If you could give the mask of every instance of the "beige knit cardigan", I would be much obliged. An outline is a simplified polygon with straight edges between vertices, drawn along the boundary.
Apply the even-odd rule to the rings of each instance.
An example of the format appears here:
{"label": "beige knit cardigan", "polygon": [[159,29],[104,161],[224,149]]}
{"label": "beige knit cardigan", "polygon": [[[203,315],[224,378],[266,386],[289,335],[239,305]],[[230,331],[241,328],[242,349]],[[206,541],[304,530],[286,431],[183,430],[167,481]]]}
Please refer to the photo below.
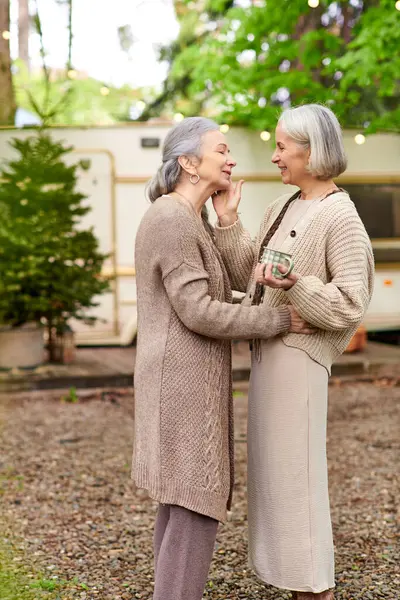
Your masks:
{"label": "beige knit cardigan", "polygon": [[146,489],[152,498],[161,502],[179,505],[221,521],[225,521],[227,509],[230,505],[233,483],[233,412],[231,382],[231,338],[268,338],[287,331],[291,322],[288,307],[273,309],[266,306],[246,307],[231,304],[232,297],[229,279],[221,257],[212,239],[195,213],[172,197],[161,197],[150,207],[142,220],[136,237],[135,258],[137,288],[138,334],[135,370],[135,441],[132,475],[137,485]]}
{"label": "beige knit cardigan", "polygon": [[[353,202],[345,191],[339,191],[316,204],[310,218],[306,219],[295,228],[295,233],[285,251],[292,255],[295,263],[294,271],[302,276],[288,292],[266,287],[263,302],[272,307],[293,304],[303,318],[319,330],[313,335],[301,335],[287,334],[282,338],[285,344],[301,349],[330,372],[332,363],[345,349],[362,320],[370,301],[373,289],[374,265],[371,243]],[[243,304],[251,304],[255,289],[254,272],[265,236],[291,194],[284,194],[267,208],[257,237],[254,243],[239,220],[230,227],[215,227],[215,239],[228,271],[234,290],[247,292]]]}

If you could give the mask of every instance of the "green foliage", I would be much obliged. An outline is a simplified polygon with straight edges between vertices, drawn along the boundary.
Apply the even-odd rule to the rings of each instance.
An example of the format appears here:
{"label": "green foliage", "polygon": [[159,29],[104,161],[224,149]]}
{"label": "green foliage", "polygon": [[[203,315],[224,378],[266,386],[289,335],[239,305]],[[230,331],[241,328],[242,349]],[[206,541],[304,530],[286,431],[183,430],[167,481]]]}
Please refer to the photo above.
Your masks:
{"label": "green foliage", "polygon": [[45,322],[51,332],[53,328],[63,329],[67,320],[73,317],[89,323],[96,320],[86,315],[86,310],[97,305],[92,298],[108,290],[108,283],[101,278],[101,270],[105,256],[98,251],[98,242],[92,229],[81,229],[80,220],[91,209],[83,203],[85,196],[76,190],[78,170],[85,166],[83,162],[67,166],[63,159],[73,149],[55,141],[47,134],[42,132],[22,140],[14,138],[10,143],[19,155],[2,169],[0,187],[0,323],[17,326],[30,321]]}
{"label": "green foliage", "polygon": [[[54,579],[48,579],[38,572],[20,562],[24,558],[20,552],[16,553],[12,543],[5,543],[5,537],[0,540],[0,596],[1,600],[60,600],[68,590],[88,590],[89,588],[87,584],[79,582],[78,578],[74,577],[71,581],[56,578]],[[15,561],[16,557],[20,560]]]}
{"label": "green foliage", "polygon": [[[30,75],[21,61],[15,61],[16,72],[13,77],[18,106],[29,111],[34,111],[48,125],[75,125],[106,125],[121,121],[128,120],[131,105],[141,98],[142,94],[141,90],[135,90],[126,85],[120,88],[114,88],[92,78],[80,78],[79,73],[77,79],[66,79],[63,72],[54,75],[49,88],[42,72]],[[102,96],[101,90],[107,94]]]}
{"label": "green foliage", "polygon": [[[43,127],[56,124],[66,124],[105,125],[124,120],[128,120],[131,104],[142,96],[142,91],[133,90],[128,86],[116,88],[105,85],[101,82],[75,71],[72,67],[72,43],[73,39],[72,20],[72,0],[56,0],[57,4],[64,5],[68,12],[68,59],[64,69],[50,69],[47,63],[47,53],[44,42],[44,34],[37,4],[32,18],[32,23],[37,33],[39,44],[39,52],[41,59],[41,68],[39,72],[29,73],[26,64],[21,60],[14,61],[13,68],[13,79],[18,107],[33,111],[39,116]],[[122,26],[119,33],[126,38],[128,34]]]}
{"label": "green foliage", "polygon": [[[10,45],[9,41],[0,34],[0,125],[13,125],[16,108],[15,97],[12,80],[11,69],[11,64]],[[10,31],[10,0],[2,0],[0,12],[0,32]]]}
{"label": "green foliage", "polygon": [[386,130],[400,130],[400,12],[394,9],[394,3],[390,0],[382,0],[378,6],[373,6],[362,15],[354,37],[343,56],[336,61],[337,68],[344,73],[337,95],[337,103],[345,102],[348,97],[352,111],[362,119],[371,123],[367,131]]}
{"label": "green foliage", "polygon": [[39,574],[34,576],[39,578],[32,581],[32,573],[28,573],[28,569],[18,566],[13,560],[15,557],[10,544],[6,544],[1,538],[0,543],[0,598],[3,600],[57,600],[61,596],[52,592],[60,591],[65,587],[66,582],[41,578]]}
{"label": "green foliage", "polygon": [[165,87],[164,104],[154,103],[155,110],[173,105],[186,115],[193,114],[194,105],[202,107],[202,112],[216,117],[221,121],[261,129],[273,128],[281,107],[309,102],[319,102],[331,105],[345,127],[364,127],[367,132],[383,129],[400,130],[400,15],[393,0],[347,1],[337,2],[321,1],[317,9],[310,8],[305,0],[283,0],[279,2],[255,0],[251,3],[241,1],[229,2],[222,0],[177,0],[176,4],[181,23],[181,34],[179,40],[171,46],[171,51],[164,50],[164,58],[169,58],[171,66]]}
{"label": "green foliage", "polygon": [[62,401],[64,402],[71,403],[77,403],[79,402],[79,398],[77,394],[77,391],[75,387],[70,387],[68,394],[62,397]]}
{"label": "green foliage", "polygon": [[40,589],[48,591],[52,591],[56,590],[59,586],[56,580],[41,579],[36,582],[35,582],[30,586],[34,589]]}
{"label": "green foliage", "polygon": [[89,590],[89,586],[88,585],[84,583],[80,583],[79,585],[81,589],[85,590]]}
{"label": "green foliage", "polygon": [[234,4],[234,0],[220,0],[212,3],[202,0],[188,3],[184,0],[175,0],[175,7],[177,16],[180,22],[180,32],[178,38],[169,46],[160,49],[160,60],[167,62],[172,66],[168,77],[164,84],[160,95],[150,102],[139,119],[145,121],[154,116],[170,116],[177,110],[187,115],[197,114],[201,112],[207,93],[194,93],[191,88],[192,72],[204,40],[206,40],[208,33],[202,20],[203,15],[209,15],[216,19],[222,17]]}

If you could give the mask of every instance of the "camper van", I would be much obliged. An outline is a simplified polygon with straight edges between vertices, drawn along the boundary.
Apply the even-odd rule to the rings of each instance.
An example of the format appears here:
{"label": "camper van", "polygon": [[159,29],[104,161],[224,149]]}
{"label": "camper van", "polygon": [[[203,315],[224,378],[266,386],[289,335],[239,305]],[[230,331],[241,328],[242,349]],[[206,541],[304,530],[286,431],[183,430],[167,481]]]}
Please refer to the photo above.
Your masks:
{"label": "camper van", "polygon": [[[159,166],[163,141],[172,123],[135,123],[106,127],[58,127],[51,130],[52,135],[75,147],[68,160],[72,162],[83,159],[90,161],[90,168],[80,174],[80,188],[92,210],[83,219],[83,226],[93,226],[99,241],[101,251],[110,255],[104,266],[104,274],[112,279],[111,292],[98,298],[99,306],[90,313],[100,318],[92,328],[78,321],[72,324],[79,345],[129,345],[135,340],[137,329],[134,247],[136,231],[149,203],[145,195],[145,185]],[[378,134],[365,138],[356,131],[346,131],[344,136],[349,165],[346,173],[337,179],[337,183],[349,192],[372,240],[376,263],[376,281],[372,301],[364,322],[367,331],[400,330],[400,136],[393,134]],[[256,234],[266,207],[280,195],[292,190],[282,184],[279,172],[270,160],[273,150],[273,140],[263,141],[259,132],[232,127],[227,134],[232,154],[238,162],[233,177],[245,179],[240,209],[242,222],[252,235]],[[8,143],[11,137],[23,138],[33,132],[28,130],[4,129],[0,131],[0,156],[4,159],[11,158],[13,150]]]}

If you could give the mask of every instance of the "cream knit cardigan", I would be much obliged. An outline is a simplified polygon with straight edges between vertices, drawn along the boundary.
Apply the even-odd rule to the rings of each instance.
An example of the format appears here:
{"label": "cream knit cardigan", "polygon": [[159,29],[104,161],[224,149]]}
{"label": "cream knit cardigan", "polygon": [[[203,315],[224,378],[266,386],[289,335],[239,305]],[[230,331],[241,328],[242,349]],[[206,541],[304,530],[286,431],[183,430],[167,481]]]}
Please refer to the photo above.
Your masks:
{"label": "cream knit cardigan", "polygon": [[135,443],[132,475],[137,485],[148,490],[151,497],[163,503],[176,504],[221,521],[225,520],[231,497],[234,480],[234,441],[231,378],[231,338],[268,338],[287,331],[290,325],[289,307],[270,308],[266,305],[251,308],[231,304],[232,297],[229,279],[221,257],[212,239],[195,213],[172,197],[161,197],[151,206],[142,220],[136,237],[135,258],[137,288],[138,334],[134,381],[135,389]]}
{"label": "cream knit cardigan", "polygon": [[[371,244],[363,224],[348,194],[342,190],[317,203],[310,218],[296,226],[296,235],[284,250],[293,256],[295,266],[294,270],[301,275],[297,283],[287,292],[266,287],[263,302],[273,307],[291,303],[303,318],[319,330],[313,335],[286,334],[283,338],[285,344],[301,349],[330,372],[332,362],[344,351],[362,320],[370,301],[373,289],[374,263]],[[233,289],[247,292],[243,304],[250,304],[255,289],[254,272],[265,236],[291,194],[284,194],[267,208],[257,237],[254,243],[239,220],[230,227],[215,227],[216,242],[228,271]]]}

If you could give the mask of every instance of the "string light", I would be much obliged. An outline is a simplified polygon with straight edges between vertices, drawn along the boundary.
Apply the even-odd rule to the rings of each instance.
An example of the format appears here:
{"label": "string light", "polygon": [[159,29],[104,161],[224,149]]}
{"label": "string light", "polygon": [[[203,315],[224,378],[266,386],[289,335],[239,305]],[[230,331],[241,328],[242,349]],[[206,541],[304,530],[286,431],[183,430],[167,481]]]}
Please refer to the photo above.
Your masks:
{"label": "string light", "polygon": [[4,40],[10,40],[11,35],[10,32],[11,31],[5,30],[2,32],[2,36]]}
{"label": "string light", "polygon": [[139,100],[136,104],[137,109],[143,111],[145,109],[146,105],[146,104],[143,100]]}
{"label": "string light", "polygon": [[262,131],[260,134],[260,136],[261,140],[265,141],[269,141],[271,138],[271,134],[267,131]]}
{"label": "string light", "polygon": [[397,0],[396,4],[395,2],[395,7],[399,12],[400,10],[400,0]]}
{"label": "string light", "polygon": [[100,89],[100,91],[101,95],[105,96],[109,95],[110,91],[108,87],[104,86],[103,85]]}
{"label": "string light", "polygon": [[173,119],[175,122],[179,122],[183,120],[184,119],[184,115],[181,113],[176,113],[175,115],[174,113]]}
{"label": "string light", "polygon": [[222,124],[220,127],[220,131],[223,133],[227,133],[229,130],[229,125],[227,124]]}
{"label": "string light", "polygon": [[75,79],[77,76],[77,71],[73,69],[69,69],[67,74],[70,79]]}
{"label": "string light", "polygon": [[308,0],[308,5],[312,8],[317,8],[319,5],[319,0]]}
{"label": "string light", "polygon": [[364,135],[362,134],[357,134],[354,139],[355,143],[359,145],[361,145],[365,143],[366,139]]}

